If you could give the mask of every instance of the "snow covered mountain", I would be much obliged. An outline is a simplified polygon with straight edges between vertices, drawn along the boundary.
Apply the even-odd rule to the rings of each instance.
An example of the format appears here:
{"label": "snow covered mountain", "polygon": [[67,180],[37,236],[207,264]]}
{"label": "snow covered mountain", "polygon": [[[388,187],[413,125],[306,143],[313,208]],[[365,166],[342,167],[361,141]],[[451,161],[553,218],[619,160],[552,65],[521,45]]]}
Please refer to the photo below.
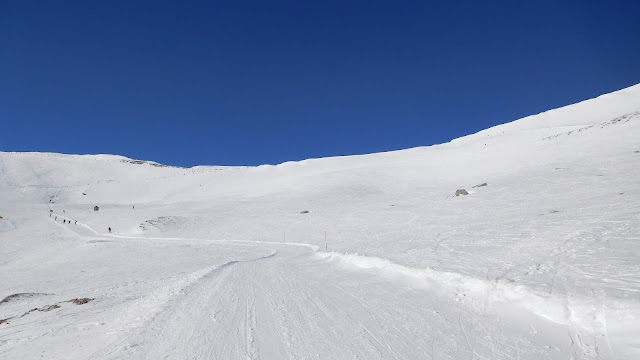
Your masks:
{"label": "snow covered mountain", "polygon": [[[444,144],[384,153],[289,162],[275,166],[178,168],[111,155],[74,155],[0,152],[0,358],[200,358],[437,359],[640,359],[640,114],[640,84],[627,89],[495,127]],[[469,195],[453,196],[463,188]]]}

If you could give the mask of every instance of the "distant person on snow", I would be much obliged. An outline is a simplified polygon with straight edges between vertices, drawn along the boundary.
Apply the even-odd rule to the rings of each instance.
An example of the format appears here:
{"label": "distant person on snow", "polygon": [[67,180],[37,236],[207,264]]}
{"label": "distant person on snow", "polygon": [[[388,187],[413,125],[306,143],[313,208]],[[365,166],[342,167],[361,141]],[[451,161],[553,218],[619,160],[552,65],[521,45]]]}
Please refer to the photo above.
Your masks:
{"label": "distant person on snow", "polygon": [[109,226],[108,230],[110,234],[111,232],[111,228]]}

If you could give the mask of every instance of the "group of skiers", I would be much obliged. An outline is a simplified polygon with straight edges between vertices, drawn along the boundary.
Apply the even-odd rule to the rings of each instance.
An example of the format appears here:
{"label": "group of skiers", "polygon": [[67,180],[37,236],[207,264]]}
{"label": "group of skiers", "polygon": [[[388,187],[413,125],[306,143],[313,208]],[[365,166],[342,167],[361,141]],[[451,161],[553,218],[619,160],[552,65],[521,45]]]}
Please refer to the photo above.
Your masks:
{"label": "group of skiers", "polygon": [[[73,220],[63,219],[63,223],[67,223],[71,224],[71,221]],[[74,220],[74,225],[77,225],[77,220]],[[55,216],[54,220],[58,221],[57,220],[57,216]],[[51,212],[50,214],[50,218],[52,216]]]}
{"label": "group of skiers", "polygon": [[[63,223],[67,223],[71,224],[71,220],[63,219]],[[112,231],[111,227],[108,227],[108,228],[109,233],[113,232]],[[50,210],[50,217],[52,217],[53,210]],[[77,225],[77,221],[76,219],[74,224]],[[132,209],[135,209],[135,207],[133,204]],[[57,216],[55,216],[55,220],[57,221]],[[64,211],[63,209],[63,213],[66,213],[65,209]],[[54,201],[50,200],[51,203],[54,203],[52,202]]]}
{"label": "group of skiers", "polygon": [[[63,223],[66,223],[71,224],[71,222],[72,220],[67,219],[63,219]],[[113,232],[112,231],[111,227],[108,227],[108,228],[109,233]],[[77,220],[74,220],[74,225],[77,225]],[[55,215],[54,220],[57,221],[57,216],[56,217]],[[52,217],[52,213],[50,211],[50,217]],[[63,212],[65,212],[64,209]]]}

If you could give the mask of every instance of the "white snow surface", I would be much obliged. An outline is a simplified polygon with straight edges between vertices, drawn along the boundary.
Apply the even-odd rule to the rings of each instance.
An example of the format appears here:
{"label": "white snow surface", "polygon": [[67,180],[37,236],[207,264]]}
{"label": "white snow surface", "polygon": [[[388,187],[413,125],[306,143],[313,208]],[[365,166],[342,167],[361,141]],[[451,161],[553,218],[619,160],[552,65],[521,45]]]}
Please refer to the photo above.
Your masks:
{"label": "white snow surface", "polygon": [[[444,144],[383,153],[288,162],[275,166],[178,168],[111,155],[74,155],[0,152],[0,314],[0,359],[591,359],[640,359],[640,84],[608,95],[494,127]],[[454,196],[456,190],[465,188],[469,195]]]}

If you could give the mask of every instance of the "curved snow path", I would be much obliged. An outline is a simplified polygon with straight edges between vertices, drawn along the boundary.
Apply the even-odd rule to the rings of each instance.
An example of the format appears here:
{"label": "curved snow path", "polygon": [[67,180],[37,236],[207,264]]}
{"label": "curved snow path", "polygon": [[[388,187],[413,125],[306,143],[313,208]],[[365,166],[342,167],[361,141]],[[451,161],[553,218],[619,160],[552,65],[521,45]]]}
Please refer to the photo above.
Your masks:
{"label": "curved snow path", "polygon": [[[46,263],[41,271],[52,272],[49,279],[36,271],[26,278],[44,278],[58,286],[40,291],[57,294],[28,303],[15,303],[13,312],[5,303],[0,309],[15,318],[0,326],[0,358],[51,356],[57,358],[124,359],[509,359],[634,359],[632,352],[621,353],[609,326],[612,310],[594,302],[578,313],[574,298],[560,303],[536,297],[511,284],[497,284],[456,274],[404,267],[379,258],[321,252],[313,245],[251,241],[129,237],[113,234],[100,234],[84,224],[62,225],[59,218],[56,226],[64,228],[65,255],[60,262]],[[66,305],[50,312],[36,312],[24,317],[19,316],[33,307],[41,307],[80,296],[96,299],[84,306]],[[629,316],[627,334],[634,334]],[[634,343],[633,339],[617,336],[625,342]],[[33,289],[43,289],[43,285],[34,284]]]}
{"label": "curved snow path", "polygon": [[462,338],[464,334],[455,322],[449,324],[427,305],[424,297],[406,296],[412,292],[397,292],[373,277],[354,273],[346,276],[336,269],[311,258],[312,250],[299,247],[277,246],[278,250],[274,255],[249,261],[234,262],[213,271],[185,289],[184,294],[173,299],[165,310],[135,331],[126,335],[106,351],[97,353],[95,358],[187,358],[191,359],[220,358],[274,359],[279,358],[430,358],[434,351],[454,354],[462,352],[471,355],[472,349],[467,348],[457,349],[455,330],[452,338],[451,329],[433,334],[437,327],[454,328]]}
{"label": "curved snow path", "polygon": [[[478,312],[460,301],[434,291],[413,288],[402,282],[361,271],[349,271],[316,259],[311,248],[281,244],[253,244],[274,251],[269,255],[245,261],[233,261],[217,267],[188,286],[170,300],[160,312],[140,326],[122,334],[118,340],[94,354],[92,359],[241,359],[354,359],[467,359],[476,358],[515,359],[562,358],[568,354],[586,354],[575,344],[571,344],[571,332],[567,337],[566,328],[549,328],[562,334],[567,340],[550,339],[548,334],[540,339],[541,343],[532,343],[531,338],[515,331],[512,322],[503,323],[498,315]],[[521,326],[530,333],[536,320]],[[543,346],[545,340],[551,345]]]}
{"label": "curved snow path", "polygon": [[[94,239],[102,238],[114,248],[143,249],[149,254],[167,260],[167,265],[176,276],[164,277],[157,288],[150,287],[146,295],[129,299],[113,296],[114,292],[100,285],[99,292],[124,302],[110,302],[127,312],[106,327],[100,341],[95,341],[88,353],[92,359],[208,359],[301,359],[485,359],[613,359],[606,334],[585,331],[537,316],[517,301],[498,302],[488,297],[479,296],[475,288],[466,281],[419,281],[381,259],[384,264],[372,264],[373,258],[359,259],[333,253],[319,253],[315,246],[304,244],[131,237],[98,233],[86,225],[65,228]],[[206,252],[196,267],[188,270],[175,259],[183,258],[194,249]],[[228,251],[238,245],[251,251],[235,252]],[[209,256],[219,252],[224,255],[206,262]],[[363,261],[367,262],[366,266],[352,266]],[[117,294],[127,294],[118,287]]]}

